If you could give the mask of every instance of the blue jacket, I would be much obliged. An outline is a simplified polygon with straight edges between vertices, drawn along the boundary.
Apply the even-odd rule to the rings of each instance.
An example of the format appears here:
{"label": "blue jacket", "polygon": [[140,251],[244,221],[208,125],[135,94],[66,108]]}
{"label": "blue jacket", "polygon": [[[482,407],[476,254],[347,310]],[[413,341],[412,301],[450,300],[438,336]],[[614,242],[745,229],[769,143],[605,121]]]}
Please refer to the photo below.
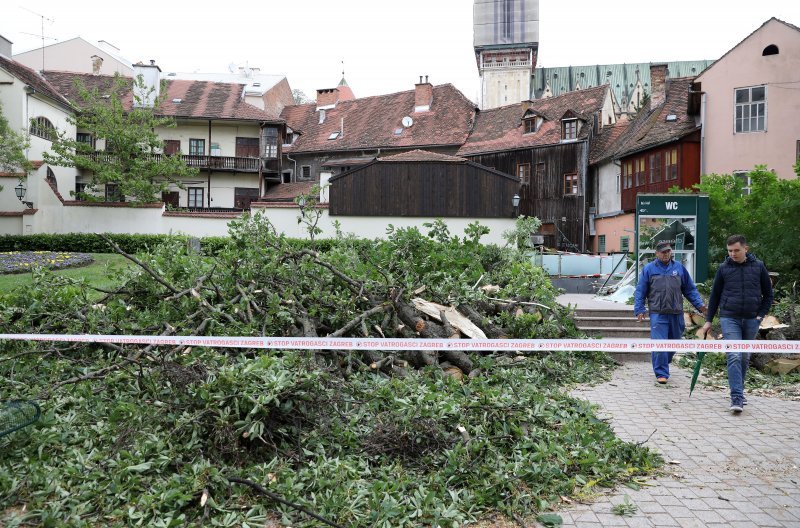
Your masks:
{"label": "blue jacket", "polygon": [[707,321],[712,321],[718,310],[720,316],[744,319],[763,318],[768,312],[773,300],[773,292],[768,272],[763,263],[748,252],[745,260],[742,264],[737,263],[729,257],[720,265],[715,277],[710,298],[706,317]]}
{"label": "blue jacket", "polygon": [[689,273],[683,265],[672,259],[666,265],[657,259],[645,265],[636,288],[634,298],[634,315],[645,313],[645,300],[647,300],[648,307],[651,314],[678,314],[683,313],[683,303],[682,296],[686,297],[693,306],[699,310],[704,304]]}

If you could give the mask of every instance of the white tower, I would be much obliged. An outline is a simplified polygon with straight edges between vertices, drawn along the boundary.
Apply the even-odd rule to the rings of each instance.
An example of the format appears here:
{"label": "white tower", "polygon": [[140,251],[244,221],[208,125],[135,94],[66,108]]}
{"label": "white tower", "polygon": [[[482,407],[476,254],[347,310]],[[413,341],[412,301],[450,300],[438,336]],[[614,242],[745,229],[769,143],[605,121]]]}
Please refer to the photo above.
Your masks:
{"label": "white tower", "polygon": [[539,31],[539,0],[474,0],[473,14],[474,36],[474,47],[481,83],[479,107],[483,109],[493,108],[531,99],[531,77],[535,69],[538,49]]}

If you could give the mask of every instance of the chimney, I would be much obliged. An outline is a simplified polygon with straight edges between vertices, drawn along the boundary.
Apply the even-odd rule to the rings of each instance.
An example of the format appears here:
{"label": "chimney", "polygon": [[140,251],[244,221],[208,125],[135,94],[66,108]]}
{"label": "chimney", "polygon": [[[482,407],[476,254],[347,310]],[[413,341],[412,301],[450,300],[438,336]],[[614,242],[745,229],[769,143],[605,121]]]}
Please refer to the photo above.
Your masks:
{"label": "chimney", "polygon": [[668,73],[667,64],[650,64],[651,90],[651,109],[660,106],[665,102],[666,96],[666,78]]}
{"label": "chimney", "polygon": [[415,105],[414,112],[422,112],[429,111],[433,100],[433,87],[428,81],[428,76],[425,76],[425,80],[423,83],[423,77],[421,76],[418,84],[415,84]]}
{"label": "chimney", "polygon": [[316,110],[326,109],[330,109],[335,107],[338,100],[338,89],[334,88],[329,89],[317,89],[316,106]]}
{"label": "chimney", "polygon": [[13,43],[1,35],[0,36],[0,55],[4,55],[9,58],[13,57],[12,56],[12,45]]}
{"label": "chimney", "polygon": [[[160,68],[156,65],[154,60],[150,60],[150,65],[145,65],[141,61],[133,65],[134,73],[134,84],[133,88],[134,102],[134,107],[153,107],[158,99],[160,94]],[[138,79],[141,74],[143,83],[140,85]]]}
{"label": "chimney", "polygon": [[91,55],[92,67],[92,75],[96,75],[100,74],[102,67],[104,59],[97,55]]}

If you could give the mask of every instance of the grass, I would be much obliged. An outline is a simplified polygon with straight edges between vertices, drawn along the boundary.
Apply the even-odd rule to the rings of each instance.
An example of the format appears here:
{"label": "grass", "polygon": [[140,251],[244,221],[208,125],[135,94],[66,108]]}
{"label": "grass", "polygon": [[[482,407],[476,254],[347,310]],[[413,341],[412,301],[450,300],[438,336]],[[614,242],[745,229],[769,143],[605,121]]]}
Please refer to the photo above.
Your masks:
{"label": "grass", "polygon": [[[87,266],[54,271],[53,273],[61,276],[87,280],[90,285],[100,288],[108,289],[115,286],[114,271],[132,264],[119,254],[109,254],[93,253],[94,263]],[[29,285],[33,282],[31,273],[0,274],[0,294],[10,293],[21,287]]]}

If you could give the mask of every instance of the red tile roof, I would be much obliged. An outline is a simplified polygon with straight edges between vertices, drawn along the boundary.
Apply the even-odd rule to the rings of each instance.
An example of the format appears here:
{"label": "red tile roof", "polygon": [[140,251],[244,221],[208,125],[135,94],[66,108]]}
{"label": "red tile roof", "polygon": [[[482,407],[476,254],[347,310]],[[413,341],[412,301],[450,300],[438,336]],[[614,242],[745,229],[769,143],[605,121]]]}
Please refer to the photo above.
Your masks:
{"label": "red tile roof", "polygon": [[[405,148],[456,145],[462,145],[471,129],[476,109],[475,105],[449,83],[433,87],[434,96],[430,111],[414,113],[415,90],[338,102],[334,108],[326,110],[325,121],[320,125],[316,104],[296,105],[285,108],[281,115],[292,129],[301,134],[292,145],[284,148],[285,153],[325,152],[385,148]],[[404,116],[410,116],[413,120],[413,126],[403,127],[401,122]],[[341,131],[342,126],[344,133],[335,139],[328,139],[333,132]]]}
{"label": "red tile roof", "polygon": [[[173,79],[166,82],[164,98],[158,110],[157,114],[179,118],[228,119],[282,122],[279,116],[260,109],[243,101],[242,94],[245,86],[240,84],[205,81]],[[113,84],[113,76],[57,71],[46,71],[43,75],[66,97],[77,105],[81,102],[75,82],[79,80],[90,90],[96,89],[101,93],[107,93]],[[132,88],[133,79],[125,76],[126,88],[122,94],[122,101],[126,109],[131,109],[133,104]],[[180,99],[179,103],[173,100]]]}
{"label": "red tile roof", "polygon": [[[534,100],[478,112],[474,129],[466,143],[458,150],[458,155],[467,155],[525,148],[558,143],[561,141],[561,126],[560,119],[569,111],[584,120],[589,120],[592,115],[600,112],[609,94],[609,87],[605,85],[579,90],[548,98]],[[525,135],[522,120],[528,109],[545,118],[538,131]],[[584,127],[579,137],[584,137],[588,133],[589,127]]]}
{"label": "red tile roof", "polygon": [[[648,100],[643,109],[637,114],[627,131],[623,133],[616,145],[614,157],[619,158],[653,147],[677,140],[699,129],[693,116],[688,115],[688,107],[689,89],[695,77],[674,78],[667,81],[665,102],[657,108],[652,109]],[[673,114],[676,119],[669,121],[665,118]]]}
{"label": "red tile roof", "polygon": [[296,182],[292,183],[283,183],[270,188],[258,202],[288,201],[292,201],[298,196],[310,193],[315,183],[313,182]]}
{"label": "red tile roof", "polygon": [[377,161],[384,162],[444,162],[465,163],[467,159],[461,157],[446,155],[418,149],[416,149],[411,151],[390,156],[386,156],[377,158]]}
{"label": "red tile roof", "polygon": [[0,67],[19,79],[24,83],[33,87],[35,91],[43,94],[52,99],[56,102],[66,107],[70,107],[69,101],[63,97],[55,87],[45,78],[39,73],[34,70],[15,61],[1,54],[0,55]]}
{"label": "red tile roof", "polygon": [[603,126],[599,134],[595,135],[591,143],[591,148],[589,160],[589,164],[595,164],[610,158],[618,147],[620,138],[628,129],[632,121],[623,115],[615,124]]}

